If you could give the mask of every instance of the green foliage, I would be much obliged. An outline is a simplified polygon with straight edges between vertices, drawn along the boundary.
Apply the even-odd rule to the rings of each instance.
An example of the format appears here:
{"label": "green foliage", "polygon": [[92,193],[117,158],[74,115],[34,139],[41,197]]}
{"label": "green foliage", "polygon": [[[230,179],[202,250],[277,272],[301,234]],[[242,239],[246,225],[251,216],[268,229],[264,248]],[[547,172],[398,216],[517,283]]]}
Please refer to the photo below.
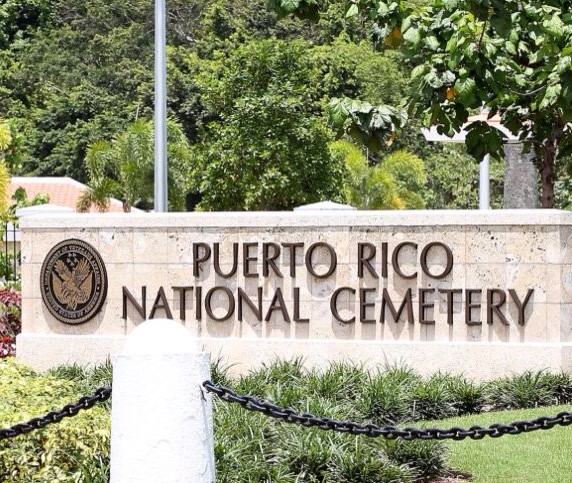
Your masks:
{"label": "green foliage", "polygon": [[386,156],[380,161],[379,168],[388,173],[390,173],[395,181],[397,191],[406,208],[421,209],[425,207],[422,195],[426,181],[425,167],[423,162],[419,157],[412,153],[402,150],[391,153]]}
{"label": "green foliage", "polygon": [[[397,481],[402,483],[406,483],[416,481],[417,472],[413,469],[414,465],[407,463],[400,464],[397,458],[389,457],[387,453],[381,449],[374,446],[366,441],[360,440],[356,440],[354,445],[352,445],[351,452],[345,457],[340,457],[334,454],[333,461],[325,481],[334,481],[342,483],[370,483],[368,482],[380,483]],[[433,449],[436,453],[440,452],[437,448],[433,447]]]}
{"label": "green foliage", "polygon": [[442,475],[447,463],[449,452],[445,448],[442,442],[436,441],[427,441],[419,440],[411,441],[396,440],[392,441],[387,441],[385,445],[385,450],[390,459],[402,466],[417,468],[417,473],[421,475],[423,481],[430,481]]}
{"label": "green foliage", "polygon": [[4,0],[0,6],[0,48],[4,48],[11,42],[18,38],[30,35],[39,27],[50,20],[52,12],[52,2],[45,0]]}
{"label": "green foliage", "polygon": [[313,62],[321,73],[320,83],[328,102],[331,97],[355,97],[376,105],[384,104],[397,105],[403,101],[404,94],[409,88],[409,74],[402,54],[397,51],[376,52],[368,42],[354,43],[343,36],[335,39],[329,44],[315,47],[309,52]]}
{"label": "green foliage", "polygon": [[269,8],[274,9],[279,15],[284,16],[294,13],[301,17],[305,17],[316,18],[316,12],[315,8],[321,4],[320,0],[268,0],[268,4]]}
{"label": "green foliage", "polygon": [[[99,141],[89,146],[86,156],[86,165],[89,177],[88,189],[77,204],[80,211],[86,211],[94,204],[101,212],[108,208],[110,196],[123,200],[126,211],[130,211],[131,207],[136,206],[148,207],[152,205],[154,193],[154,126],[152,122],[138,120],[125,131],[115,136],[112,142]],[[185,210],[185,197],[189,189],[188,185],[191,169],[188,142],[179,124],[169,120],[167,128],[167,160],[169,169],[168,186],[169,201],[171,210]]]}
{"label": "green foliage", "polygon": [[[90,394],[95,392],[98,388],[111,386],[112,382],[112,376],[113,368],[110,359],[107,359],[105,363],[88,368],[78,364],[74,364],[53,368],[47,371],[47,375],[61,379],[65,379],[73,382],[76,390],[82,394]],[[109,406],[109,400],[106,404]]]}
{"label": "green foliage", "polygon": [[347,98],[333,98],[328,105],[331,122],[342,133],[347,133],[374,151],[380,151],[384,147],[392,144],[396,129],[404,126],[407,119],[405,111],[401,109],[397,109],[387,105],[374,106],[368,102],[355,100]]}
{"label": "green foliage", "polygon": [[[425,379],[404,365],[389,366],[369,374],[364,367],[346,362],[333,363],[322,369],[305,369],[302,359],[280,360],[237,379],[230,376],[230,368],[219,359],[213,366],[213,379],[224,381],[239,392],[259,396],[298,410],[342,420],[402,425],[421,415],[420,407],[425,407],[424,416],[440,417],[466,412],[468,407],[498,409],[494,398],[482,400],[482,395],[503,393],[529,405],[568,400],[572,392],[572,383],[569,374],[529,373],[486,383],[470,382],[460,376],[437,374]],[[375,439],[286,424],[262,414],[245,411],[240,405],[225,403],[214,397],[215,456],[218,481],[237,483],[256,481],[352,483],[359,482],[404,483],[416,481],[431,481],[447,473],[448,451],[440,441],[411,441]],[[90,482],[107,483],[109,475],[109,402],[39,431],[0,442],[0,478],[7,483]],[[62,407],[99,387],[111,385],[111,363],[91,369],[78,365],[58,367],[41,376],[10,359],[0,360],[0,420],[7,426]],[[541,385],[555,397],[546,399],[544,390],[537,391]]]}
{"label": "green foliage", "polygon": [[[179,121],[201,164],[194,171],[183,173],[194,186],[193,198],[200,202],[201,192],[206,196],[201,208],[254,209],[270,206],[276,209],[326,198],[342,200],[338,187],[343,168],[330,158],[324,144],[332,140],[325,114],[329,100],[338,98],[338,119],[353,117],[361,123],[360,129],[350,129],[343,123],[337,127],[369,141],[382,153],[405,148],[425,158],[429,150],[410,123],[388,147],[403,120],[401,110],[379,106],[401,105],[409,91],[408,70],[403,54],[396,50],[375,51],[365,39],[362,16],[345,16],[347,5],[336,0],[319,1],[320,15],[316,23],[291,17],[281,18],[264,8],[265,0],[218,0],[210,2],[175,0],[168,2],[168,106],[170,114]],[[0,21],[15,26],[4,45],[0,41],[0,111],[8,120],[13,141],[4,156],[13,174],[67,175],[86,183],[90,174],[85,162],[87,149],[99,141],[110,142],[139,118],[150,119],[153,108],[152,30],[153,18],[152,4],[139,0],[123,2],[95,0],[56,1],[30,0],[23,2],[8,1],[0,7]],[[263,169],[263,188],[259,194],[252,176],[247,176],[244,185],[236,188],[234,178],[241,171],[243,150],[250,158],[253,171],[259,162]],[[117,191],[117,176],[105,176],[99,185],[92,180],[92,202],[105,210],[107,194]],[[255,131],[249,118],[259,116],[272,126]],[[263,47],[264,39],[280,39],[276,48]],[[301,146],[300,139],[316,139],[314,147]],[[293,160],[291,166],[279,166],[285,158]],[[277,185],[277,200],[268,200]],[[225,66],[234,62],[233,73]],[[360,99],[356,105],[346,98]],[[305,181],[291,183],[297,176]],[[379,154],[370,151],[376,162]],[[227,160],[220,158],[228,150]]]}
{"label": "green foliage", "polygon": [[213,64],[211,71],[199,81],[204,93],[203,102],[217,119],[206,125],[202,136],[203,146],[196,149],[201,176],[199,188],[202,198],[199,208],[206,210],[269,210],[290,209],[298,205],[329,199],[340,200],[339,186],[342,172],[341,165],[331,157],[328,147],[331,135],[320,116],[317,104],[317,94],[312,91],[312,66],[303,53],[308,46],[302,42],[287,43],[278,41],[253,41],[238,48]]}
{"label": "green foliage", "polygon": [[[426,125],[436,125],[440,133],[452,134],[459,131],[470,115],[483,108],[490,112],[490,116],[499,113],[503,124],[533,149],[542,184],[542,207],[553,207],[556,155],[564,157],[572,152],[572,132],[566,127],[572,120],[572,17],[569,13],[570,2],[545,2],[538,0],[523,3],[516,0],[484,2],[477,0],[414,2],[387,2],[375,0],[351,0],[345,16],[361,18],[370,28],[372,40],[379,46],[401,47],[413,67],[412,78],[416,84],[410,99],[413,115],[422,117]],[[466,143],[469,153],[479,160],[487,153],[500,156],[502,152],[502,133],[481,121],[469,125]],[[276,11],[287,13],[316,14],[325,7],[320,3],[304,4],[282,0],[270,4]],[[363,118],[351,117],[351,127],[363,131]]]}
{"label": "green foliage", "polygon": [[11,208],[11,212],[14,213],[17,208],[22,208],[26,207],[35,206],[48,203],[50,199],[49,194],[45,193],[37,193],[32,199],[28,199],[27,191],[21,186],[14,191],[12,197],[13,203]]}
{"label": "green foliage", "polygon": [[11,134],[9,128],[4,122],[0,121],[0,154],[1,154],[8,149],[8,148],[11,143]]}
{"label": "green foliage", "polygon": [[79,29],[73,25],[74,14],[70,13],[69,22],[65,28],[42,30],[19,45],[14,43],[9,53],[14,62],[0,74],[0,85],[7,87],[5,96],[0,89],[0,109],[4,108],[10,117],[17,119],[21,130],[25,135],[25,150],[27,154],[22,163],[22,170],[38,174],[67,175],[83,181],[82,163],[87,145],[99,138],[104,138],[123,127],[127,119],[134,118],[140,99],[138,89],[151,81],[153,74],[140,63],[143,58],[150,68],[151,44],[142,42],[143,33],[137,24],[127,23],[126,18],[121,26],[113,25],[97,33]]}
{"label": "green foliage", "polygon": [[[432,153],[424,158],[427,175],[427,183],[424,198],[426,207],[431,209],[440,208],[466,209],[478,207],[479,165],[465,151],[461,146],[445,145],[441,150]],[[504,174],[505,164],[503,159],[491,158],[489,167],[490,177],[490,203],[492,208],[503,208]]]}
{"label": "green foliage", "polygon": [[305,375],[305,384],[315,397],[343,404],[356,398],[359,392],[359,387],[366,383],[368,377],[364,367],[346,362],[332,362],[322,371],[313,371]]}
{"label": "green foliage", "polygon": [[543,371],[533,372],[529,370],[524,373],[510,378],[505,378],[492,382],[487,389],[487,398],[496,408],[505,409],[517,409],[548,405],[554,405],[559,403],[558,398],[553,389],[553,376]]}
{"label": "green foliage", "polygon": [[424,165],[421,159],[411,153],[404,151],[396,151],[383,158],[374,166],[370,166],[367,159],[358,147],[346,141],[341,140],[331,144],[331,149],[335,157],[342,159],[345,165],[346,171],[344,186],[344,193],[347,203],[362,209],[381,209],[424,208],[424,202],[421,194],[426,181]]}
{"label": "green foliage", "polygon": [[365,419],[379,425],[392,425],[409,420],[410,414],[410,409],[413,403],[413,389],[419,384],[418,376],[412,373],[403,378],[397,377],[395,373],[391,372],[387,373],[381,373],[370,376],[370,380],[361,388],[359,397],[357,399],[357,404]]}
{"label": "green foliage", "polygon": [[[98,140],[108,140],[139,117],[151,117],[153,108],[153,38],[152,34],[153,16],[152,3],[140,0],[124,2],[88,0],[48,2],[54,19],[50,22],[41,24],[36,34],[13,40],[5,51],[0,51],[0,112],[5,112],[22,134],[17,172],[40,175],[67,175],[85,182],[84,156],[88,145]],[[196,94],[191,76],[187,78],[188,66],[180,64],[178,55],[170,55],[168,64],[169,80],[169,111],[180,119],[188,135],[195,134],[197,114]],[[170,1],[170,41],[179,44],[185,40],[173,32],[192,21],[196,9],[181,0]]]}
{"label": "green foliage", "polygon": [[[0,479],[6,483],[51,483],[55,482],[70,483],[85,482],[106,483],[108,479],[110,423],[108,411],[102,407],[95,407],[86,412],[82,412],[72,419],[66,419],[56,425],[8,440],[0,441]],[[0,361],[0,391],[2,395],[0,402],[0,418],[4,427],[44,414],[53,409],[60,409],[66,404],[79,398],[80,394],[70,381],[47,375],[39,375],[8,359]]]}
{"label": "green foliage", "polygon": [[[485,404],[485,390],[484,386],[475,382],[469,380],[462,376],[456,375],[447,375],[444,379],[448,392],[450,395],[456,414],[460,415],[477,413],[481,412]],[[555,387],[559,387],[555,380]],[[563,383],[561,387],[566,387]]]}
{"label": "green foliage", "polygon": [[[570,72],[570,52],[566,51],[572,37],[572,21],[564,4],[548,5],[543,2],[528,2],[524,10],[518,1],[495,2],[485,9],[479,2],[468,0],[451,4],[437,2],[423,14],[406,17],[403,22],[404,37],[408,34],[411,52],[419,66],[414,70],[415,78],[419,80],[419,96],[416,102],[427,123],[440,124],[443,132],[458,131],[472,109],[484,107],[492,113],[500,112],[503,124],[533,147],[542,183],[542,207],[552,207],[556,154],[566,155],[570,145],[570,134],[562,127],[572,120],[572,97],[568,92],[572,87],[572,76]],[[480,121],[470,126],[467,144],[470,153],[480,160],[485,153],[502,154],[502,140],[499,132]]]}
{"label": "green foliage", "polygon": [[331,144],[331,148],[334,155],[342,159],[345,165],[346,173],[344,188],[345,199],[350,205],[365,209],[398,209],[403,207],[403,202],[398,196],[394,182],[391,177],[379,170],[375,171],[369,167],[367,159],[359,148],[351,143],[342,140]]}

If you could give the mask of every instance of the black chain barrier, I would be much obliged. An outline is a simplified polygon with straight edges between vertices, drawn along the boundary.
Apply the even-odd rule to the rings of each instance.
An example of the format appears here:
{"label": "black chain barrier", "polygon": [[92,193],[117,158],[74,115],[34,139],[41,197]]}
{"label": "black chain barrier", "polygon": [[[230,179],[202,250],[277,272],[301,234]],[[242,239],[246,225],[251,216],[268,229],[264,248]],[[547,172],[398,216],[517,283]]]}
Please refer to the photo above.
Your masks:
{"label": "black chain barrier", "polygon": [[[446,439],[461,440],[468,438],[476,440],[489,436],[494,439],[507,434],[518,434],[542,429],[546,430],[558,426],[567,426],[572,424],[572,412],[560,412],[554,417],[541,417],[528,421],[517,421],[506,424],[494,424],[487,427],[473,426],[467,429],[454,427],[448,429],[432,428],[418,428],[408,427],[400,428],[391,425],[382,427],[372,424],[362,424],[350,421],[341,421],[326,417],[319,417],[309,413],[302,413],[250,396],[240,395],[224,386],[205,381],[202,385],[207,391],[216,395],[223,401],[238,404],[247,410],[261,413],[283,421],[309,427],[371,437],[383,437],[387,439],[398,439],[411,440],[418,439],[427,440],[431,439],[442,440]],[[0,429],[0,440],[14,437],[60,422],[63,418],[76,416],[81,410],[86,410],[110,398],[112,391],[111,387],[98,388],[92,395],[82,397],[75,403],[70,403],[58,411],[51,411],[42,417],[34,418],[24,423],[20,423],[8,428]]]}
{"label": "black chain barrier", "polygon": [[58,411],[51,411],[42,417],[34,418],[24,423],[20,423],[8,428],[0,429],[0,440],[15,437],[30,432],[34,430],[43,428],[50,424],[57,423],[66,417],[72,417],[78,414],[80,410],[86,410],[91,408],[98,403],[104,402],[110,398],[112,391],[110,387],[103,387],[98,389],[91,395],[82,397],[75,403],[68,404]]}
{"label": "black chain barrier", "polygon": [[326,417],[318,417],[309,413],[299,413],[292,409],[281,407],[272,403],[266,402],[254,397],[239,395],[226,387],[206,381],[202,385],[207,391],[215,394],[223,401],[239,404],[247,410],[262,413],[270,417],[276,418],[289,423],[299,424],[306,427],[315,427],[325,430],[330,430],[357,435],[364,435],[370,437],[383,437],[387,439],[394,439],[401,438],[405,440],[421,439],[426,440],[432,439],[441,440],[447,439],[458,440],[469,438],[476,440],[489,436],[495,438],[508,434],[518,434],[542,429],[546,430],[558,426],[567,426],[572,424],[572,412],[559,412],[556,417],[541,417],[528,421],[518,421],[507,424],[494,424],[488,427],[475,426],[465,429],[458,427],[453,427],[449,429],[427,428],[427,429],[407,427],[401,429],[395,426],[386,426],[382,427],[372,424],[361,424],[349,421],[340,421]]}

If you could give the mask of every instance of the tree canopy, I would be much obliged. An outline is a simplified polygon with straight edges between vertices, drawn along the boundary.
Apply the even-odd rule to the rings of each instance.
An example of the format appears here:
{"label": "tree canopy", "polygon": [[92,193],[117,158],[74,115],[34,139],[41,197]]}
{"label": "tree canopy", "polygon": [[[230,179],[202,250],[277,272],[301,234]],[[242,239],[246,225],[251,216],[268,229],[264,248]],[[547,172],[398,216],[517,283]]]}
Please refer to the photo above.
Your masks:
{"label": "tree canopy", "polygon": [[[365,157],[369,170],[386,162],[388,153],[406,148],[426,162],[454,163],[460,153],[426,144],[419,131],[420,124],[416,114],[404,115],[403,101],[411,97],[410,71],[419,62],[408,57],[406,49],[396,48],[405,35],[396,27],[405,7],[428,2],[402,2],[401,8],[389,8],[388,37],[380,34],[383,24],[364,14],[372,2],[357,1],[347,16],[349,2],[342,0],[288,3],[288,12],[305,3],[308,19],[290,15],[283,17],[266,8],[267,0],[168,0],[168,116],[180,126],[192,154],[194,169],[186,172],[187,207],[198,206],[203,209],[284,209],[323,198],[340,199],[349,178],[345,165],[332,157],[331,142],[337,137],[353,137],[370,145]],[[107,186],[97,186],[90,160],[96,146],[110,147],[138,123],[148,123],[153,116],[153,7],[149,0],[7,0],[0,5],[0,116],[9,121],[12,142],[4,156],[13,174],[54,176],[65,175],[90,184],[94,196],[101,187],[107,193],[122,176],[108,168]],[[458,200],[438,197],[431,187],[446,186],[448,194],[454,192],[452,179],[434,179],[448,170],[427,170],[428,180],[423,189],[423,200],[427,207],[472,207],[475,188],[468,178],[463,178],[468,195]],[[115,195],[127,201],[126,192]],[[147,194],[136,199],[151,201]]]}
{"label": "tree canopy", "polygon": [[[534,153],[542,184],[542,207],[553,206],[556,160],[572,153],[572,18],[570,1],[464,0],[434,0],[422,6],[419,2],[367,0],[352,0],[348,5],[346,16],[360,18],[368,26],[371,40],[377,45],[401,46],[413,68],[412,77],[418,84],[410,101],[410,112],[422,115],[425,125],[436,125],[441,132],[451,135],[460,129],[471,113],[486,109],[490,116],[500,113],[502,123],[523,141]],[[467,139],[467,150],[480,161],[486,152],[500,156],[504,137],[500,131],[481,121],[470,124]],[[368,138],[386,139],[396,122],[376,122],[358,117],[365,107],[344,101],[345,111],[335,111],[349,120],[352,127]],[[281,15],[294,14],[306,17],[317,16],[324,7],[324,2],[317,0],[273,0],[268,3]],[[372,113],[376,106],[367,106]]]}
{"label": "tree canopy", "polygon": [[326,199],[340,200],[341,165],[332,158],[328,146],[331,136],[320,114],[319,104],[321,93],[310,57],[302,54],[310,47],[303,42],[286,42],[275,40],[251,41],[233,51],[212,66],[211,71],[203,76],[201,83],[205,93],[203,101],[215,119],[204,127],[202,146],[197,152],[201,168],[200,191],[203,197],[199,207],[204,209],[247,210],[267,210],[290,209],[296,206]]}

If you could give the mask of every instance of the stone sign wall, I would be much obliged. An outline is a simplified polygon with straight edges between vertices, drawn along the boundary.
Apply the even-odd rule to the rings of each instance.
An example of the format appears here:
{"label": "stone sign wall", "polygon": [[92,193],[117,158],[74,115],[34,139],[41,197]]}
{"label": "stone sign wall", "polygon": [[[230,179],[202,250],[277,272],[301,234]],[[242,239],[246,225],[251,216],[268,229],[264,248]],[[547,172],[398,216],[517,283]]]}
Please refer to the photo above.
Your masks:
{"label": "stone sign wall", "polygon": [[403,362],[424,373],[445,369],[481,379],[534,368],[567,369],[572,368],[572,275],[569,266],[572,256],[572,214],[553,210],[505,210],[501,211],[444,211],[245,213],[82,215],[24,219],[22,225],[23,332],[18,338],[18,357],[38,369],[68,362],[98,362],[119,352],[127,334],[146,318],[172,318],[184,324],[216,358],[220,357],[241,371],[279,357],[303,356],[310,365],[334,359],[355,361],[370,365]]}

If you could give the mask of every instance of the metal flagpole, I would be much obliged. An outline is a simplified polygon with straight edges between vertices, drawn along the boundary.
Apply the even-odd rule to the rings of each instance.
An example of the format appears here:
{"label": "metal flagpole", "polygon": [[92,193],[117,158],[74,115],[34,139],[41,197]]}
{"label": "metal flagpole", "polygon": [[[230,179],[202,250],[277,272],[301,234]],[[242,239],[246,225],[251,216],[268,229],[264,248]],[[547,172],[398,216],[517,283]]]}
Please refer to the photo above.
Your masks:
{"label": "metal flagpole", "polygon": [[480,164],[480,168],[479,170],[480,174],[479,181],[479,210],[486,210],[490,209],[490,167],[489,169],[490,161],[490,155],[486,154]]}
{"label": "metal flagpole", "polygon": [[154,208],[155,212],[168,212],[167,166],[167,106],[166,97],[167,93],[166,76],[166,0],[155,0],[155,114],[154,118],[155,148],[155,161]]}

